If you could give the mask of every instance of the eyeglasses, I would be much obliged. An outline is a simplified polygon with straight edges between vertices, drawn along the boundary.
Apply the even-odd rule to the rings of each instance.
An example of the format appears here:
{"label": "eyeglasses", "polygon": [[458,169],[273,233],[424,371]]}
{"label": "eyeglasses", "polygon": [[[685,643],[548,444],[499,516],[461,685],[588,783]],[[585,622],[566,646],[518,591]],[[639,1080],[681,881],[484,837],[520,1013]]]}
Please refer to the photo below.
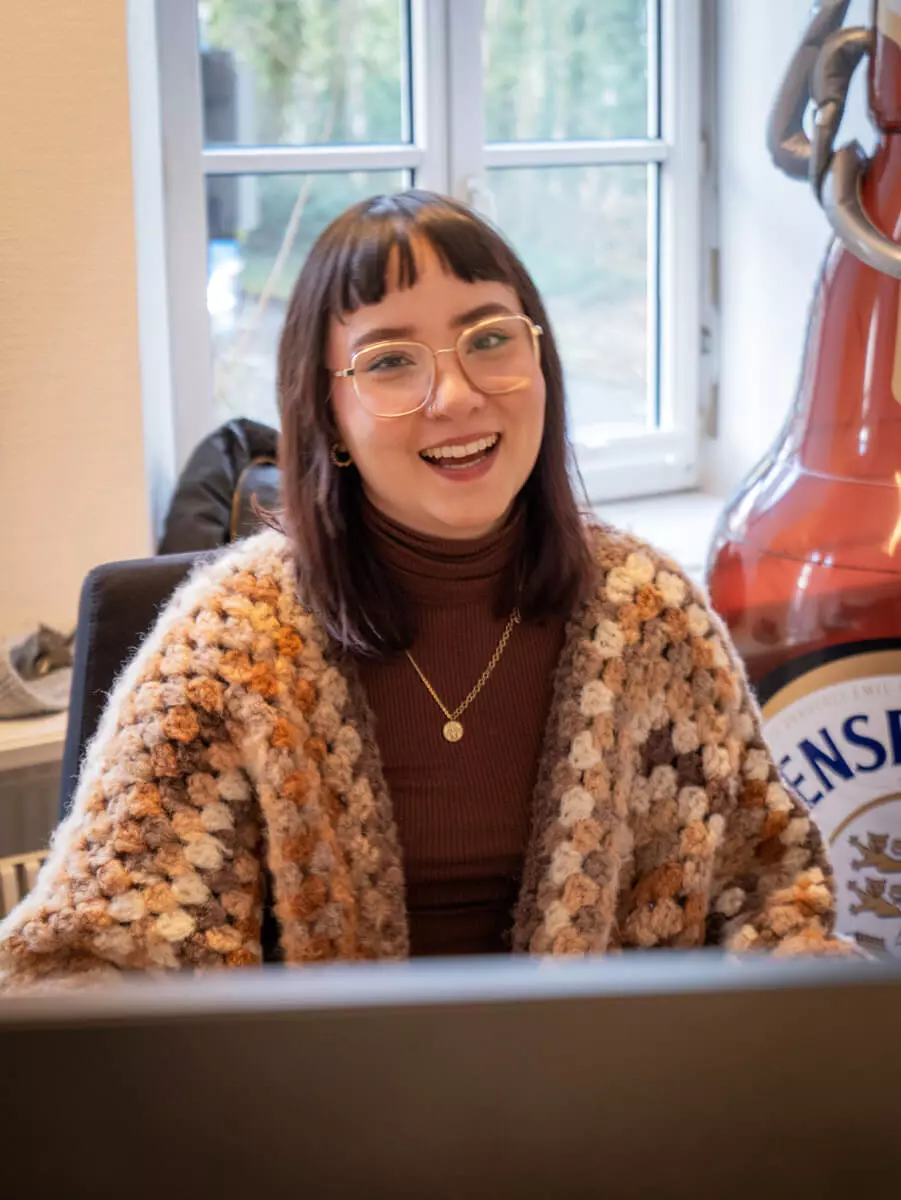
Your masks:
{"label": "eyeglasses", "polygon": [[453,347],[435,351],[419,342],[385,341],[362,348],[352,355],[349,368],[331,373],[333,377],[351,377],[360,405],[374,417],[395,418],[413,414],[427,405],[433,392],[439,354],[455,353],[463,373],[474,388],[486,394],[507,394],[530,386],[540,368],[539,338],[544,330],[523,314],[485,319],[462,331]]}

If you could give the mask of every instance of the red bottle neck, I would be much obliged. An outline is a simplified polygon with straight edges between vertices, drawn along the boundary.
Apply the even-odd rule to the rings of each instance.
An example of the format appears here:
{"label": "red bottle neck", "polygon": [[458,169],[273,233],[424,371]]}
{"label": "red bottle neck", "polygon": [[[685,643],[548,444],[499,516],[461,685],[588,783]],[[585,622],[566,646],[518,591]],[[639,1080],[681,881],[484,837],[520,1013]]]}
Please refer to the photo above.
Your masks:
{"label": "red bottle neck", "polygon": [[[780,447],[780,454],[791,453],[808,471],[840,477],[880,481],[895,487],[895,476],[901,466],[901,282],[868,267],[837,242],[830,248],[814,298],[804,366],[797,399]],[[867,171],[861,191],[864,208],[874,226],[901,244],[901,134],[884,134]]]}

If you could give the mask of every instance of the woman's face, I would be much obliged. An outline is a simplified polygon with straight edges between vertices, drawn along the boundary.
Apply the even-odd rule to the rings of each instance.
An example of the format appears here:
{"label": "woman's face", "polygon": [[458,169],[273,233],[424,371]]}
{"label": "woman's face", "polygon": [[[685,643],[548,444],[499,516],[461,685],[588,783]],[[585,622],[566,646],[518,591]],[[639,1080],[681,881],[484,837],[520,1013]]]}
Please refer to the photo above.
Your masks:
{"label": "woman's face", "polygon": [[[367,496],[386,516],[413,530],[429,536],[474,539],[501,525],[536,463],[544,428],[546,385],[538,361],[522,385],[505,394],[486,394],[474,387],[462,370],[456,354],[438,354],[430,403],[405,417],[376,417],[360,404],[351,377],[332,379],[332,401],[339,434],[360,473]],[[396,286],[396,265],[389,269],[389,287],[382,301],[330,322],[325,363],[330,371],[348,368],[353,352],[385,339],[418,342],[436,351],[454,346],[462,330],[487,317],[523,313],[519,298],[510,287],[498,282],[465,282],[445,270],[427,242],[416,245],[417,283],[402,290]],[[472,447],[476,452],[461,459],[459,447]]]}

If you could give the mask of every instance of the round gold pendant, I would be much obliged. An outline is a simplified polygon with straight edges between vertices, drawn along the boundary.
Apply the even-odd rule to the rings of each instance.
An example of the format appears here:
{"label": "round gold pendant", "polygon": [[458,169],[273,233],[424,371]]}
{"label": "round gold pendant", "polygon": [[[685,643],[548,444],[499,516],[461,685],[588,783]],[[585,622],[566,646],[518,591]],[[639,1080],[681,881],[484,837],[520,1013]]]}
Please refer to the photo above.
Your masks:
{"label": "round gold pendant", "polygon": [[451,743],[455,743],[460,741],[463,735],[463,726],[458,720],[448,720],[443,728],[443,735],[446,740]]}

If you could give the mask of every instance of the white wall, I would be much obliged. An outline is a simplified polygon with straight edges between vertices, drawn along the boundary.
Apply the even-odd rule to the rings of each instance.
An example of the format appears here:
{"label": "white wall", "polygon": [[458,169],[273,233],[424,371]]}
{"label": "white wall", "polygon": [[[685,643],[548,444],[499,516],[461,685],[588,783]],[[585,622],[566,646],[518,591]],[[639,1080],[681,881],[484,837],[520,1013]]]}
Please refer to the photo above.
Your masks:
{"label": "white wall", "polygon": [[[808,186],[788,179],[773,167],[765,147],[766,120],[785,68],[800,39],[811,9],[808,0],[718,0],[717,70],[721,269],[720,371],[720,413],[718,437],[704,446],[704,477],[711,491],[729,492],[766,451],[783,422],[795,393],[800,367],[808,309],[819,267],[829,239],[828,226]],[[861,66],[839,142],[856,137],[869,147],[873,138],[863,114],[864,70]],[[845,24],[869,23],[869,0],[854,0]]]}
{"label": "white wall", "polygon": [[65,627],[73,622],[82,575],[98,562],[141,555],[151,550],[143,449],[125,5],[121,0],[74,4],[69,0],[29,0],[5,5],[0,50],[0,584],[0,635],[28,630],[40,620]]}

